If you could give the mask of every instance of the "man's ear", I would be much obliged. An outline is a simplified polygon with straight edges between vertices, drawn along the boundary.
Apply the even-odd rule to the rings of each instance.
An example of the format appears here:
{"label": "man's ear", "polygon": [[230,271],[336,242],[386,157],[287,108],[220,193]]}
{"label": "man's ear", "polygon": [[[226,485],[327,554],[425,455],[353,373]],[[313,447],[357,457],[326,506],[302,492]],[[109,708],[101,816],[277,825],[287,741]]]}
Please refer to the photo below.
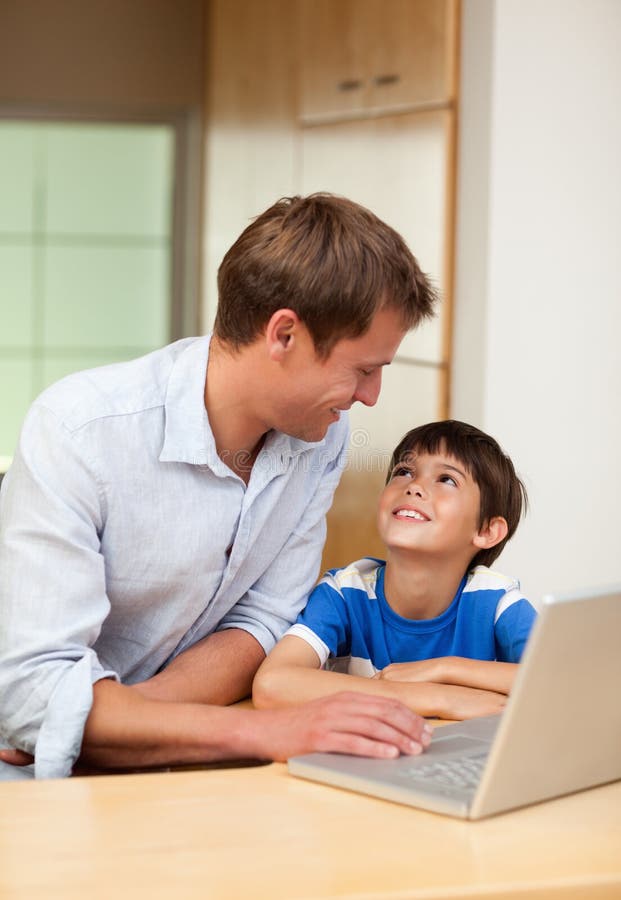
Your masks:
{"label": "man's ear", "polygon": [[480,549],[489,549],[495,546],[499,543],[507,536],[508,530],[508,525],[506,521],[503,517],[493,517],[481,527],[475,536],[473,541],[474,545]]}
{"label": "man's ear", "polygon": [[269,357],[276,361],[282,361],[287,353],[291,351],[296,341],[296,333],[301,323],[298,315],[292,309],[282,308],[273,313],[266,327],[265,334],[265,341]]}

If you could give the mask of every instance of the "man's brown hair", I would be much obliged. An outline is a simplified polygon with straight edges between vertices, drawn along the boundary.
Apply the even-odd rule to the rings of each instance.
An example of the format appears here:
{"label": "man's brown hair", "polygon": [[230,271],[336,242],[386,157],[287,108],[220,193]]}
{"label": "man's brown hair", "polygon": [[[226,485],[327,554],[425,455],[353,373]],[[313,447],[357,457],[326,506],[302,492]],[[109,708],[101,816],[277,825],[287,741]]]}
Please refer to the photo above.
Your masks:
{"label": "man's brown hair", "polygon": [[484,565],[489,566],[500,554],[505,545],[515,532],[528,503],[526,488],[516,473],[511,459],[501,448],[495,439],[471,425],[454,420],[445,420],[424,425],[409,431],[400,442],[393,453],[387,478],[388,482],[395,467],[412,455],[445,453],[459,461],[464,466],[480,489],[479,529],[493,518],[499,516],[507,520],[508,530],[506,537],[492,548],[480,550],[474,557],[469,566]]}
{"label": "man's brown hair", "polygon": [[252,222],[227,252],[218,271],[219,302],[214,329],[215,335],[236,349],[252,343],[264,329],[273,313],[281,308],[289,308],[296,312],[312,337],[318,356],[327,358],[338,339],[359,337],[366,332],[375,313],[381,308],[394,308],[399,312],[406,330],[433,315],[436,293],[401,236],[367,209],[342,197],[322,193],[308,196],[282,198]]}

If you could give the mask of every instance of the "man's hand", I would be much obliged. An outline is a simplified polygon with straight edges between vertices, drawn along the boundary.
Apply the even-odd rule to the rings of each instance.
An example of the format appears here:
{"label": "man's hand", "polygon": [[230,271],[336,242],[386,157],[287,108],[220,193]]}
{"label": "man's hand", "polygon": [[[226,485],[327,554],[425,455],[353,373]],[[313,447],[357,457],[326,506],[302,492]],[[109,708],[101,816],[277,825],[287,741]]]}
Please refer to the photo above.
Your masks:
{"label": "man's hand", "polygon": [[32,764],[35,761],[33,756],[23,751],[14,749],[0,749],[0,761],[16,766],[24,766]]}
{"label": "man's hand", "polygon": [[352,692],[343,692],[313,700],[301,705],[283,709],[255,711],[257,735],[263,748],[259,755],[282,762],[291,756],[312,752],[337,752],[377,758],[394,758],[401,754],[418,755],[430,744],[432,729],[421,717],[394,699]]}

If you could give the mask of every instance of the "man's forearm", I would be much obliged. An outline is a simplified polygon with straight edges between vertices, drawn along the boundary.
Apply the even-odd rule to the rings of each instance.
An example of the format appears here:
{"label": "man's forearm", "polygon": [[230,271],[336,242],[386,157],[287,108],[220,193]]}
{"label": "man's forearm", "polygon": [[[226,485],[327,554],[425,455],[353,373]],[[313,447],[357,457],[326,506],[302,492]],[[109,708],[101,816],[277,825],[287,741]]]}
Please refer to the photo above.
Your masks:
{"label": "man's forearm", "polygon": [[163,670],[152,678],[132,687],[148,699],[172,702],[181,702],[226,705],[250,695],[254,676],[265,655],[263,648],[251,634],[241,629],[228,629],[212,634],[182,653]]}
{"label": "man's forearm", "polygon": [[227,758],[238,758],[259,753],[260,748],[253,743],[253,731],[248,715],[252,710],[218,707],[195,703],[153,700],[132,689],[110,680],[103,680],[96,683],[93,688],[94,700],[85,728],[80,763],[105,768],[132,767],[204,762]]}
{"label": "man's forearm", "polygon": [[247,757],[284,760],[294,755],[316,751],[352,753],[370,756],[393,757],[400,753],[418,753],[429,743],[429,732],[422,719],[394,701],[349,693],[321,699],[305,705],[282,710],[258,710],[150,700],[133,689],[108,680],[95,683],[93,706],[86,725],[79,764],[104,768],[139,767],[173,764],[203,763],[215,760]]}
{"label": "man's forearm", "polygon": [[210,635],[180,655],[165,669],[149,680],[132,686],[124,686],[105,679],[94,686],[94,702],[85,729],[80,763],[106,768],[192,763],[259,754],[260,747],[253,742],[253,730],[246,710],[223,710],[218,708],[250,695],[253,677],[265,654],[261,646],[249,633],[239,629],[229,629]]}

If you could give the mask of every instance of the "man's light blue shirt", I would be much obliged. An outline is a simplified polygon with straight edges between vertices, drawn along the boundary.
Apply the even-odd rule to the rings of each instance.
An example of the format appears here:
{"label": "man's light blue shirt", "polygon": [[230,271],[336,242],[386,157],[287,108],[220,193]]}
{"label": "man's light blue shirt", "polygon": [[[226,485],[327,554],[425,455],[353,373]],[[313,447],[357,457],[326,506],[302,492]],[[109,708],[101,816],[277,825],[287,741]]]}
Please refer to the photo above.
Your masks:
{"label": "man's light blue shirt", "polygon": [[331,427],[324,441],[309,443],[270,431],[246,485],[218,456],[203,402],[210,338],[188,338],[131,362],[73,374],[45,391],[33,405],[25,421],[13,465],[3,481],[0,500],[0,742],[35,753],[36,777],[67,776],[80,750],[84,725],[92,704],[92,684],[107,676],[129,684],[149,678],[185,649],[215,630],[234,627],[250,632],[268,652],[296,618],[316,580],[325,536],[325,516],[340,476],[347,437],[346,417]]}

